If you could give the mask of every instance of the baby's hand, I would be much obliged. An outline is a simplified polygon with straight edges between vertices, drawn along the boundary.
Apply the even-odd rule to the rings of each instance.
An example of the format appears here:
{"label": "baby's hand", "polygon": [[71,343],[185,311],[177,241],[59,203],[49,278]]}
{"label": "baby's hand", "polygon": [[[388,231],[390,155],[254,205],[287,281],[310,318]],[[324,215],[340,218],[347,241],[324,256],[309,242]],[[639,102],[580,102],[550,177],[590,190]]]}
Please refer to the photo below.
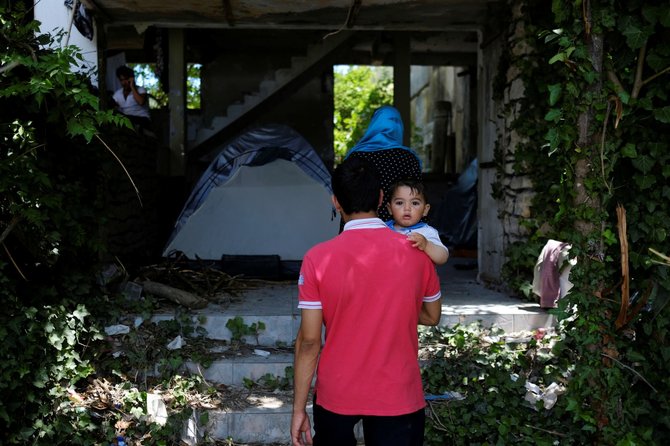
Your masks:
{"label": "baby's hand", "polygon": [[421,234],[412,232],[406,236],[409,240],[413,242],[413,247],[415,247],[424,252],[427,245],[427,239],[422,235]]}

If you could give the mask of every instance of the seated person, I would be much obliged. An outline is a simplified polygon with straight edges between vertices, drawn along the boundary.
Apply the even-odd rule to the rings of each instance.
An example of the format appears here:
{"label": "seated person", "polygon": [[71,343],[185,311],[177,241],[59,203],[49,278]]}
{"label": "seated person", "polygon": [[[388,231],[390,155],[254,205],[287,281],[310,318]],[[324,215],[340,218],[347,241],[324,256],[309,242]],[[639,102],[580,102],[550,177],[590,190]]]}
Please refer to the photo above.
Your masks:
{"label": "seated person", "polygon": [[114,93],[113,98],[117,106],[117,110],[128,117],[133,124],[149,129],[151,124],[147,91],[142,87],[135,85],[135,75],[133,70],[127,66],[120,66],[116,71],[116,75],[122,86]]}

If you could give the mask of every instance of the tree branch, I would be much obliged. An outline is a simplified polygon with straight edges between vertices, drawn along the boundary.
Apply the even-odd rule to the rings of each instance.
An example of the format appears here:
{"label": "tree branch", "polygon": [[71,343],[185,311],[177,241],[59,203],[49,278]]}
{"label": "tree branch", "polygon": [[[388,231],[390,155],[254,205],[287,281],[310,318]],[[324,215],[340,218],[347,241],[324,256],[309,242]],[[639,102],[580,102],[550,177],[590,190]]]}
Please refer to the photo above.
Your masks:
{"label": "tree branch", "polygon": [[607,70],[606,74],[608,79],[615,85],[615,90],[617,94],[624,93],[626,92],[626,90],[616,74],[611,70]]}
{"label": "tree branch", "polygon": [[22,220],[22,216],[14,216],[8,225],[5,229],[0,236],[0,243],[3,243],[6,238],[16,225]]}
{"label": "tree branch", "polygon": [[19,274],[23,279],[23,280],[27,281],[26,277],[23,273],[20,268],[14,260],[14,259],[6,245],[3,243],[1,243],[8,257],[12,264]]}
{"label": "tree branch", "polygon": [[133,180],[130,174],[126,168],[123,163],[114,152],[107,144],[97,133],[95,136],[104,146],[112,155],[120,165],[124,171],[134,189],[139,202],[140,206],[143,207],[143,205],[139,189],[138,189]]}
{"label": "tree branch", "polygon": [[8,63],[1,66],[0,67],[0,74],[7,72],[15,68],[20,65],[21,65],[21,63],[17,61],[12,61]]}
{"label": "tree branch", "polygon": [[646,383],[654,392],[658,393],[658,390],[651,384],[638,372],[632,368],[622,363],[622,362],[615,358],[611,356],[601,352],[601,355],[606,357],[612,360],[624,368],[629,370],[639,377],[642,381]]}
{"label": "tree branch", "polygon": [[642,85],[646,85],[648,83],[652,81],[658,77],[666,73],[670,72],[670,66],[651,76],[642,82]]}
{"label": "tree branch", "polygon": [[640,49],[638,54],[638,58],[634,84],[631,95],[632,98],[638,98],[641,89],[643,85],[642,77],[644,65],[646,54],[647,40],[644,44]]}

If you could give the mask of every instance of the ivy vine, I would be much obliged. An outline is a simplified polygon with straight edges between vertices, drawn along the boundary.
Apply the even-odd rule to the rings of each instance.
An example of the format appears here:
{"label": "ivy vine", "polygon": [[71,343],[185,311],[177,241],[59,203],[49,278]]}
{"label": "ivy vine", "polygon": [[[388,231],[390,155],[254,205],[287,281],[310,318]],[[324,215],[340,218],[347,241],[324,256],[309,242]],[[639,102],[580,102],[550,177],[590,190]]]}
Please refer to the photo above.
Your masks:
{"label": "ivy vine", "polygon": [[663,1],[554,1],[551,17],[544,12],[542,2],[522,1],[527,42],[534,49],[530,55],[511,57],[509,63],[520,70],[527,88],[522,110],[513,125],[524,141],[514,152],[516,171],[531,176],[535,191],[530,218],[524,224],[529,232],[528,242],[510,246],[505,270],[507,281],[522,292],[532,274],[533,263],[545,240],[552,238],[570,243],[578,262],[571,272],[572,291],[559,305],[560,326],[566,336],[556,349],[574,358],[576,367],[569,389],[566,409],[581,432],[589,433],[589,442],[600,444],[665,444],[670,438],[668,359],[670,355],[668,340],[670,278],[667,267],[652,263],[649,249],[670,253],[670,108],[668,104],[670,68],[670,10]]}

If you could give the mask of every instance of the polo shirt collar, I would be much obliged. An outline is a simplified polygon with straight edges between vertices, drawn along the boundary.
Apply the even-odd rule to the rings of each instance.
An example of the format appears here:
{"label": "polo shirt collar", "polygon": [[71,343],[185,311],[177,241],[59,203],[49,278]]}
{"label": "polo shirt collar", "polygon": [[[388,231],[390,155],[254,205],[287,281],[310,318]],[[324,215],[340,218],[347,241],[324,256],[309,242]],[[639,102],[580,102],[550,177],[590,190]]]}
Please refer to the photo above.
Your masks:
{"label": "polo shirt collar", "polygon": [[362,229],[374,229],[387,228],[383,221],[378,218],[366,218],[362,219],[358,219],[352,220],[348,222],[344,225],[343,231],[349,230]]}

